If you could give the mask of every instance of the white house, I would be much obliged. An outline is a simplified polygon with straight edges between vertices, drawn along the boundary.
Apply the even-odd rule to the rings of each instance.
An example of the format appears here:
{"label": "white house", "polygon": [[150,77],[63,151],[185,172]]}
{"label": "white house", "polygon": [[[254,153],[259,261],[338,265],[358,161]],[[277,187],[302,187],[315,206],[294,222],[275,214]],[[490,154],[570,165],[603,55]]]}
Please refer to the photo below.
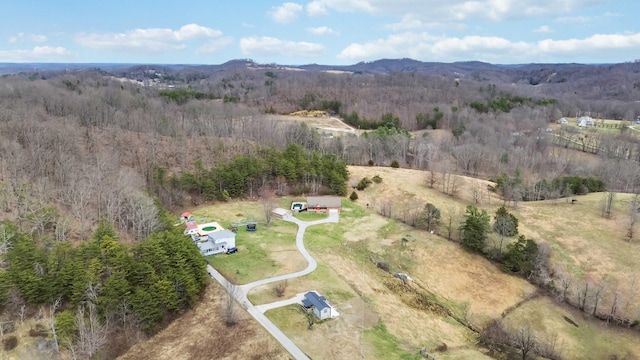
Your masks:
{"label": "white house", "polygon": [[568,124],[568,122],[566,118],[562,117],[563,118],[560,118],[557,122],[560,124],[565,125],[563,124]]}
{"label": "white house", "polygon": [[337,316],[337,312],[335,316],[332,316],[332,307],[327,303],[325,298],[314,291],[310,291],[305,294],[302,303],[303,307],[308,311],[312,311],[315,316],[320,320],[331,318]]}
{"label": "white house", "polygon": [[590,127],[595,126],[595,122],[594,119],[588,116],[583,116],[577,119],[577,125],[580,127]]}
{"label": "white house", "polygon": [[236,247],[236,243],[235,238],[236,234],[229,230],[225,229],[223,230],[209,233],[206,237],[202,237],[195,242],[203,255],[211,255],[226,252],[228,249]]}

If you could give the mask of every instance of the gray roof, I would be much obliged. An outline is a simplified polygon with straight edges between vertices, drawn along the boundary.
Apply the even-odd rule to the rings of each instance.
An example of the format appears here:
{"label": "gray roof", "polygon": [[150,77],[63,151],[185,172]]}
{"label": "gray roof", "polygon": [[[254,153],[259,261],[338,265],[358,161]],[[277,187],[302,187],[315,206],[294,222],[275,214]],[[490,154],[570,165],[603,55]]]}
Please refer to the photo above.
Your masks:
{"label": "gray roof", "polygon": [[219,231],[210,233],[209,232],[208,236],[211,240],[215,241],[223,239],[231,238],[232,236],[234,239],[236,234],[231,231],[227,229]]}
{"label": "gray roof", "polygon": [[212,250],[216,247],[214,245],[211,241],[208,241],[204,242],[197,242],[197,245],[201,252],[205,252],[208,250]]}
{"label": "gray roof", "polygon": [[324,208],[326,207],[337,208],[341,208],[341,198],[333,196],[322,196],[318,197],[310,196],[307,199],[307,207],[310,208],[320,207]]}
{"label": "gray roof", "polygon": [[315,292],[307,292],[304,296],[306,297],[302,300],[302,304],[307,307],[311,307],[312,306],[318,310],[321,311],[325,308],[331,307],[326,303],[326,302],[324,297],[321,296]]}

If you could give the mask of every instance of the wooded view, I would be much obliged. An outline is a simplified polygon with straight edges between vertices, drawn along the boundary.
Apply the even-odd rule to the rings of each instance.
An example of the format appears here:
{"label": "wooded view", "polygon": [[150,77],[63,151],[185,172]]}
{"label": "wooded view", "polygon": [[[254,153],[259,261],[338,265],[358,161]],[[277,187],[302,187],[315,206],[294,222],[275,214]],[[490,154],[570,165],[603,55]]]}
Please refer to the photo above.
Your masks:
{"label": "wooded view", "polygon": [[[196,66],[175,67],[145,66],[106,70],[95,68],[8,74],[0,79],[0,331],[28,319],[44,319],[49,354],[70,358],[115,359],[144,337],[154,335],[199,302],[209,279],[205,266],[207,262],[180,227],[173,227],[177,213],[203,205],[309,195],[336,195],[354,201],[383,216],[460,243],[462,247],[492,261],[505,272],[520,277],[606,325],[638,329],[640,321],[636,279],[621,279],[602,272],[598,277],[577,275],[551,261],[557,248],[520,230],[526,220],[515,215],[522,202],[538,201],[580,203],[578,196],[602,193],[601,218],[612,219],[617,196],[631,196],[616,216],[624,218],[623,241],[637,247],[637,218],[640,211],[640,124],[640,63],[583,66],[563,65],[532,65],[504,68],[484,64],[438,73],[402,71],[402,61],[385,60],[398,69],[386,72],[341,68],[332,72],[303,67],[297,70],[236,60],[218,67]],[[422,186],[459,199],[465,176],[487,182],[474,182],[464,213],[454,213],[431,201],[401,213],[394,198],[362,198],[366,188],[385,180],[352,175],[348,166],[405,168],[422,171]],[[565,358],[559,353],[532,348],[527,328],[508,339],[499,323],[468,325],[497,359],[517,348],[525,359],[530,351],[549,359]],[[340,121],[343,131],[309,122],[315,118],[288,117],[292,112],[319,112],[321,119]],[[500,209],[486,211],[482,198],[499,197]],[[583,115],[595,119],[592,127],[578,127],[575,121]],[[3,339],[4,352],[18,345]]]}

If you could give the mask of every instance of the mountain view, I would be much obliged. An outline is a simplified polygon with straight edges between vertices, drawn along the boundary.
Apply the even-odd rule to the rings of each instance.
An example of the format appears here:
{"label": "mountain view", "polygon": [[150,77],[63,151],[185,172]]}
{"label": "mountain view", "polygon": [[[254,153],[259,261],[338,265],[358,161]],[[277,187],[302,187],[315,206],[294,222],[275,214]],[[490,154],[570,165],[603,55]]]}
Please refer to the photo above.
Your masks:
{"label": "mountain view", "polygon": [[0,358],[6,359],[640,359],[640,61],[620,63],[548,63],[428,62],[402,58],[364,61],[349,65],[287,65],[236,58],[218,65],[121,63],[0,63]]}

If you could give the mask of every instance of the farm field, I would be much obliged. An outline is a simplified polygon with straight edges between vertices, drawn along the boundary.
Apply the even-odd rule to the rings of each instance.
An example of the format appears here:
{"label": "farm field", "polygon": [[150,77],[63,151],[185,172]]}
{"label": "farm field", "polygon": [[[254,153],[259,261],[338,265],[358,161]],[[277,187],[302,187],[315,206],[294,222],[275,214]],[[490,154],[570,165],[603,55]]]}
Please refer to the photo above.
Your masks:
{"label": "farm field", "polygon": [[[487,350],[477,345],[478,330],[494,319],[500,319],[509,330],[516,332],[526,323],[539,341],[558,341],[557,350],[567,358],[605,358],[611,355],[640,357],[637,332],[613,326],[607,327],[571,307],[557,302],[524,280],[504,273],[486,259],[463,250],[459,245],[440,236],[413,228],[373,213],[373,209],[387,199],[394,199],[394,209],[400,211],[430,202],[461,220],[466,205],[471,202],[473,185],[477,183],[486,189],[487,181],[465,178],[456,199],[424,185],[425,172],[378,167],[349,167],[353,179],[380,175],[384,181],[360,192],[356,204],[344,199],[340,223],[314,226],[307,229],[304,243],[319,263],[318,269],[310,275],[288,281],[283,296],[278,298],[273,284],[254,289],[248,296],[254,304],[274,302],[310,290],[317,290],[335,306],[342,316],[315,324],[309,331],[307,318],[296,305],[270,310],[266,314],[312,358],[356,358],[362,354],[367,358],[420,358],[418,350],[423,349],[440,359],[490,358]],[[600,217],[601,193],[578,197],[575,204],[562,200],[518,204],[518,209],[508,209],[520,219],[520,233],[550,245],[552,263],[572,276],[574,283],[584,286],[580,281],[605,279],[624,292],[624,282],[632,282],[638,260],[637,244],[624,241],[624,214],[630,200],[628,195],[616,196],[613,220]],[[276,219],[266,228],[260,202],[232,202],[193,209],[194,217],[218,221],[224,226],[249,216],[259,221],[257,233],[239,231],[237,241],[239,252],[231,256],[219,255],[208,260],[227,276],[240,283],[302,269],[307,265],[294,251],[295,225]],[[376,267],[372,260],[389,263],[391,272],[407,272],[414,280],[407,285]],[[503,202],[486,191],[481,197],[479,207],[493,213]],[[280,199],[280,206],[289,206],[291,199]],[[321,215],[304,214],[311,221]],[[610,299],[605,296],[601,301],[606,308]],[[565,317],[577,322],[578,328],[570,324]],[[629,308],[638,305],[629,298]]]}

